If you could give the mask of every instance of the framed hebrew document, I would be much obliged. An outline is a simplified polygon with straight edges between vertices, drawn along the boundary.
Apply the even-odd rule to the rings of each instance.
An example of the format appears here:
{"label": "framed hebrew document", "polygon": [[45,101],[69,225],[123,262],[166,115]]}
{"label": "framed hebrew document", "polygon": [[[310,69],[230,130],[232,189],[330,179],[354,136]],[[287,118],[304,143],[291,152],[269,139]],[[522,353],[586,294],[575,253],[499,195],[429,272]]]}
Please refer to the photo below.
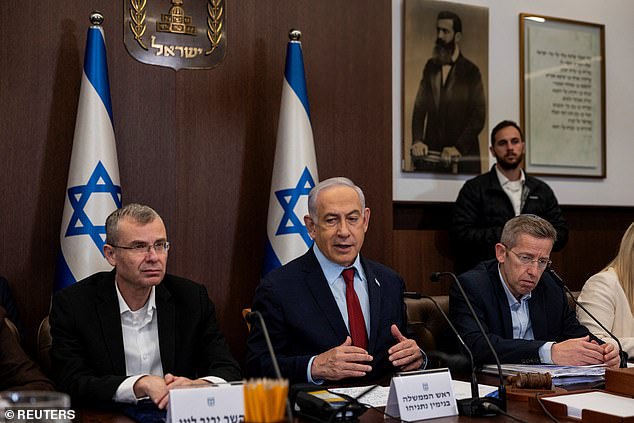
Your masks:
{"label": "framed hebrew document", "polygon": [[604,25],[522,13],[519,17],[520,27],[520,73],[521,123],[525,132],[526,150],[525,167],[528,173],[546,175],[606,178],[605,138],[605,60]]}

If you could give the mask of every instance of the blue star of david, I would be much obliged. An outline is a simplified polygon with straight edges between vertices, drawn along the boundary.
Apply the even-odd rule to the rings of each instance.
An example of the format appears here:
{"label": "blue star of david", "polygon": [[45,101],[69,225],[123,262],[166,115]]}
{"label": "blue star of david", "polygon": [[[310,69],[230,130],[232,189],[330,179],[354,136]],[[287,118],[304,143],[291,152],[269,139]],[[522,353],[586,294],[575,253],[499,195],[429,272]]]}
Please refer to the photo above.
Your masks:
{"label": "blue star of david", "polygon": [[309,248],[312,243],[312,240],[309,235],[307,230],[302,221],[295,213],[294,209],[301,196],[308,196],[309,192],[315,185],[314,181],[307,167],[305,167],[295,187],[293,188],[275,191],[275,195],[284,211],[282,218],[276,232],[276,235],[295,234],[299,234]]}
{"label": "blue star of david", "polygon": [[114,184],[103,164],[99,160],[86,185],[75,186],[68,189],[68,197],[73,210],[65,236],[89,235],[103,256],[104,237],[106,233],[105,224],[101,225],[94,225],[84,210],[84,209],[91,195],[95,193],[110,193],[117,208],[122,207],[121,198],[121,187]]}

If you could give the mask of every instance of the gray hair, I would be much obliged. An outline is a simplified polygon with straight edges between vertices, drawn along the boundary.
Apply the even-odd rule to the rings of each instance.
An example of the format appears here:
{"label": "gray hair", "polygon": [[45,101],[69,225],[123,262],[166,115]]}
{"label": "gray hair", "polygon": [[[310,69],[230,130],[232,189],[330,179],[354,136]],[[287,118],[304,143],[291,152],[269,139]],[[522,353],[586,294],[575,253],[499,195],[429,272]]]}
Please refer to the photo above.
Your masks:
{"label": "gray hair", "polygon": [[121,208],[114,211],[106,218],[106,244],[115,245],[118,243],[118,227],[120,220],[126,217],[130,218],[136,222],[142,224],[146,224],[152,222],[156,219],[160,219],[159,214],[149,206],[134,203],[130,203]]}
{"label": "gray hair", "polygon": [[352,188],[356,191],[360,201],[362,210],[365,210],[365,197],[362,190],[348,178],[344,177],[333,177],[319,183],[310,190],[308,198],[308,208],[309,214],[313,221],[317,222],[317,198],[320,192],[326,189],[338,186],[344,186]]}
{"label": "gray hair", "polygon": [[541,239],[549,239],[554,243],[556,239],[557,235],[556,231],[551,223],[536,215],[530,214],[523,214],[510,219],[504,226],[500,241],[504,245],[508,248],[512,248],[517,244],[519,236],[523,234],[529,235]]}

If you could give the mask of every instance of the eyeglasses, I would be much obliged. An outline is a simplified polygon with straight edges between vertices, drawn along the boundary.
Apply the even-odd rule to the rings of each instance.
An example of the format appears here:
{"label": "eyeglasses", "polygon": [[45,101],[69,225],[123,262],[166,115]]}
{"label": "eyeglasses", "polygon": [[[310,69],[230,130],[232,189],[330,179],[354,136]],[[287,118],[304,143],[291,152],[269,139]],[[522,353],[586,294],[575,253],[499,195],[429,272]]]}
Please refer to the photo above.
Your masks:
{"label": "eyeglasses", "polygon": [[170,242],[166,241],[158,242],[153,244],[141,243],[135,244],[131,246],[123,246],[115,245],[111,244],[113,247],[128,250],[135,254],[146,254],[150,252],[153,247],[154,251],[158,254],[166,253],[170,247]]}
{"label": "eyeglasses", "polygon": [[539,269],[544,269],[553,264],[551,260],[545,258],[541,258],[535,259],[531,256],[523,254],[519,254],[510,249],[506,248],[515,255],[522,264],[527,265],[533,265],[533,263],[537,263]]}

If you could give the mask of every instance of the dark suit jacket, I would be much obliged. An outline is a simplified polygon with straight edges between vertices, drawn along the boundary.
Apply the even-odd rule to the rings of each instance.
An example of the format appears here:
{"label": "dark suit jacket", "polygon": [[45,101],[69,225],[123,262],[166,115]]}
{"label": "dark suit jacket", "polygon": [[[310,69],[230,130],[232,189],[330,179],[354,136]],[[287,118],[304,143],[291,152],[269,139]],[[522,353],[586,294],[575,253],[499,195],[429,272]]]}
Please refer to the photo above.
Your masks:
{"label": "dark suit jacket", "polygon": [[[535,364],[540,362],[538,350],[545,342],[552,341],[559,342],[569,339],[589,335],[589,331],[577,321],[574,311],[570,309],[562,289],[546,271],[535,288],[529,301],[529,308],[532,327],[535,340],[513,339],[512,323],[509,304],[499,277],[497,259],[481,263],[472,270],[462,274],[459,278],[502,363],[516,363]],[[455,282],[450,289],[449,307],[450,318],[473,353],[475,361],[479,364],[494,363],[494,359]]]}
{"label": "dark suit jacket", "polygon": [[[307,382],[307,366],[311,357],[324,352],[343,343],[349,334],[338,307],[314,253],[311,248],[306,254],[271,272],[264,277],[257,288],[252,309],[262,312],[280,367],[282,375],[290,379],[291,383]],[[405,310],[402,295],[404,288],[403,280],[392,270],[378,263],[362,258],[361,262],[368,281],[370,307],[370,326],[368,352],[375,360],[371,363],[373,370],[365,380],[381,378],[395,369],[388,360],[387,350],[396,343],[390,332],[390,324],[396,324],[405,335]],[[258,323],[253,326],[247,342],[247,373],[251,376],[273,376],[274,374],[268,351]]]}
{"label": "dark suit jacket", "polygon": [[6,312],[0,305],[0,391],[5,390],[53,390],[52,382],[48,380],[37,366],[26,354],[22,349],[18,340],[14,334],[5,323]]}
{"label": "dark suit jacket", "polygon": [[[97,273],[59,292],[54,296],[50,318],[52,338],[51,359],[57,385],[60,390],[70,393],[74,402],[102,405],[111,405],[116,390],[126,377],[126,369],[119,306],[114,283],[115,271]],[[155,291],[160,353],[164,374],[170,373],[191,378],[207,376],[218,376],[228,380],[239,380],[241,376],[238,365],[231,355],[217,324],[214,307],[203,286],[182,278],[166,275]]]}
{"label": "dark suit jacket", "polygon": [[426,63],[415,101],[412,119],[412,141],[423,140],[431,150],[441,151],[443,147],[454,146],[459,150],[463,157],[459,165],[459,171],[469,173],[480,173],[480,151],[478,137],[484,126],[486,114],[486,108],[484,92],[481,75],[477,66],[460,54],[448,76],[444,86],[442,86],[442,66],[432,59]]}

